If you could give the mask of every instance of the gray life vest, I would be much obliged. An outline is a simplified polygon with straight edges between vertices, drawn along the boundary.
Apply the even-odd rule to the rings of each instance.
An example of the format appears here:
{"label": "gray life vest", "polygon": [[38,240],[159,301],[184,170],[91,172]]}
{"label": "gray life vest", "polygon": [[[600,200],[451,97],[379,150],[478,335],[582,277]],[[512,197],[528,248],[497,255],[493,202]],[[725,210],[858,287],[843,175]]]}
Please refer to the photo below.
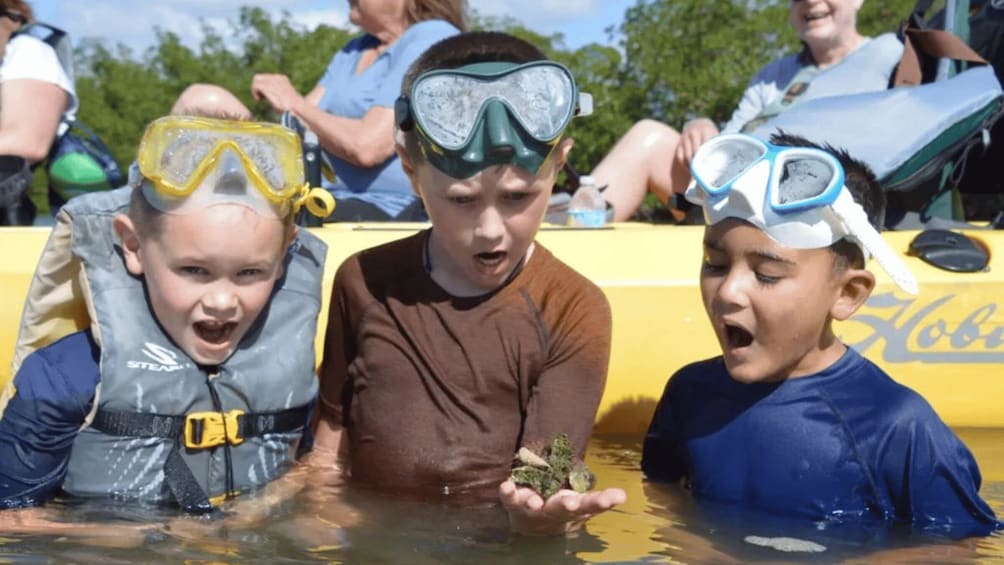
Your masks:
{"label": "gray life vest", "polygon": [[163,331],[150,313],[143,281],[127,272],[110,218],[127,210],[131,187],[74,198],[64,209],[72,219],[72,253],[81,260],[88,285],[101,348],[101,375],[92,422],[79,433],[74,443],[63,487],[69,494],[179,503],[186,511],[201,512],[211,509],[207,498],[266,484],[291,466],[317,389],[314,343],[327,244],[302,229],[287,254],[284,277],[278,281],[268,304],[231,357],[209,374],[194,363]]}

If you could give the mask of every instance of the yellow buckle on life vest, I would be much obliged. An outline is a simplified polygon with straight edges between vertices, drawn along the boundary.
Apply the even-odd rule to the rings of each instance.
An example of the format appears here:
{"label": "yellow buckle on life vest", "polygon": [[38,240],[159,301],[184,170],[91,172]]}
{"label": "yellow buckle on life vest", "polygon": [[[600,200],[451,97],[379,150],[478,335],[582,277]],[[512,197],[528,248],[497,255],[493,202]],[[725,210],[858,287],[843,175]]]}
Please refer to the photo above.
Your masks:
{"label": "yellow buckle on life vest", "polygon": [[239,429],[238,416],[243,415],[243,410],[235,409],[226,413],[216,412],[199,412],[186,415],[184,434],[185,447],[196,449],[201,449],[213,447],[228,443],[232,445],[238,445],[243,442]]}

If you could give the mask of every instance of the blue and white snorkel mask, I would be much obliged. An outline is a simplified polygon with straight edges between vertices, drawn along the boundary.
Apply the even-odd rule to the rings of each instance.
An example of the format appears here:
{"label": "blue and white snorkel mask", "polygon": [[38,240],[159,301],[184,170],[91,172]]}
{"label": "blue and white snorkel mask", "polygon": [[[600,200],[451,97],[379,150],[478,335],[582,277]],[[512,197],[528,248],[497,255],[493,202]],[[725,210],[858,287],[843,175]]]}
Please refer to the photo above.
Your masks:
{"label": "blue and white snorkel mask", "polygon": [[858,245],[866,260],[872,255],[900,288],[911,294],[918,294],[918,283],[898,254],[889,246],[869,221],[866,213],[845,188],[843,167],[830,153],[815,148],[779,147],[744,134],[724,134],[711,139],[698,149],[691,163],[691,171],[695,182],[687,190],[686,199],[702,206],[706,223],[711,225],[729,217],[741,219],[759,228],[780,244],[797,249],[826,248],[845,237]]}
{"label": "blue and white snorkel mask", "polygon": [[401,130],[408,131],[414,126],[421,149],[432,165],[449,176],[460,179],[469,178],[490,165],[515,164],[535,174],[556,147],[561,135],[573,116],[591,114],[593,101],[589,94],[579,93],[569,69],[553,61],[536,61],[531,63],[489,62],[470,64],[457,69],[429,71],[416,79],[407,96],[401,96],[395,103],[395,121]]}

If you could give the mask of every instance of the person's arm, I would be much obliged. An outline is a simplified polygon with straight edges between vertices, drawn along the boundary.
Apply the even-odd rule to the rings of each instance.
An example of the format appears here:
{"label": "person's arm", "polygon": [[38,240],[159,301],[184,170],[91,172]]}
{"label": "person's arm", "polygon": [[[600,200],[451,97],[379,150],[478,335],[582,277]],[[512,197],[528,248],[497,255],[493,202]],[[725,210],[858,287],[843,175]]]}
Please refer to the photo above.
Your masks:
{"label": "person's arm", "polygon": [[882,438],[878,438],[878,479],[887,487],[896,518],[911,522],[921,529],[930,528],[952,538],[956,538],[984,535],[1002,527],[989,506],[979,495],[981,476],[976,461],[966,446],[938,417],[922,397],[915,396],[898,409],[895,415],[889,418],[897,424]]}
{"label": "person's arm", "polygon": [[379,166],[394,155],[394,111],[392,107],[374,106],[369,109],[360,120],[333,115],[305,101],[290,110],[303,121],[308,128],[315,132],[322,147],[331,153],[359,167],[374,167]]}
{"label": "person's arm", "polygon": [[680,439],[674,408],[674,376],[669,379],[654,413],[643,443],[641,469],[646,479],[661,482],[678,482],[687,474],[683,446]]}
{"label": "person's arm", "polygon": [[35,79],[12,79],[0,83],[0,155],[19,155],[33,163],[43,160],[48,154],[54,139],[63,114],[70,102],[68,93],[55,84]]}
{"label": "person's arm", "polygon": [[700,117],[691,120],[686,123],[681,131],[680,138],[675,152],[674,157],[681,165],[688,167],[697,149],[707,140],[719,134],[719,130],[716,124],[708,118],[704,117]]}
{"label": "person's arm", "polygon": [[[598,289],[587,286],[567,308],[557,328],[552,328],[549,361],[532,389],[524,422],[524,444],[536,441],[549,441],[554,434],[567,432],[579,457],[583,457],[604,388],[610,353],[611,315],[609,304]],[[510,524],[514,532],[533,535],[554,535],[576,530],[591,517],[624,502],[627,497],[622,489],[611,488],[585,493],[563,489],[545,501],[535,491],[507,480],[499,486],[500,499],[509,516]]]}
{"label": "person's arm", "polygon": [[316,134],[321,145],[324,149],[357,166],[364,167],[378,166],[394,154],[393,132],[394,124],[393,108],[374,106],[360,119],[335,116],[317,107],[325,88],[317,85],[307,96],[299,95],[287,76],[279,74],[258,74],[253,77],[251,91],[256,100],[266,99],[276,112],[291,112]]}
{"label": "person's arm", "polygon": [[321,367],[317,409],[314,416],[314,438],[312,450],[304,459],[309,465],[319,469],[328,469],[339,473],[349,468],[349,453],[347,443],[343,441],[344,429],[344,410],[351,400],[351,383],[348,376],[348,367],[356,355],[355,330],[353,325],[349,294],[345,284],[346,280],[361,276],[356,257],[351,257],[340,266],[332,284]]}
{"label": "person's arm", "polygon": [[292,97],[291,86],[285,89],[288,100],[285,107],[275,107],[280,111],[290,110],[310,129],[317,134],[320,144],[325,150],[354,165],[361,167],[377,167],[394,156],[394,104],[400,93],[403,77],[413,62],[431,45],[458,32],[455,27],[440,21],[425,21],[414,24],[370,66],[383,65],[381,58],[389,58],[386,69],[379,69],[383,73],[375,89],[372,104],[360,119],[330,114],[319,106],[327,86],[336,86],[344,82],[343,72],[356,72],[354,65],[336,64],[335,58],[317,85],[307,97]]}
{"label": "person's arm", "polygon": [[59,508],[25,507],[41,504],[58,492],[65,475],[73,443],[91,407],[99,376],[98,352],[93,342],[77,333],[28,356],[0,399],[8,400],[0,416],[0,532],[9,533],[71,537],[78,543],[107,547],[136,547],[145,543],[147,535],[162,529],[158,523],[123,524],[67,522]]}
{"label": "person's arm", "polygon": [[28,356],[5,393],[9,399],[0,418],[0,508],[41,505],[58,491],[65,476],[74,440],[90,409],[98,379],[98,364],[90,342],[82,334],[61,341]]}

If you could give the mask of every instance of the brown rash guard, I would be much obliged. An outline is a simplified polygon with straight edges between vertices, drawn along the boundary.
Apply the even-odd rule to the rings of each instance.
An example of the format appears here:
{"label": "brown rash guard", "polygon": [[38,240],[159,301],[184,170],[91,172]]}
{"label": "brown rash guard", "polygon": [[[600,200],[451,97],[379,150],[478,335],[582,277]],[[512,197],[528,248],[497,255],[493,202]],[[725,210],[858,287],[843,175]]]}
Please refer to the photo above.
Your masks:
{"label": "brown rash guard", "polygon": [[433,281],[422,265],[425,232],[352,255],[337,271],[333,285],[321,373],[319,415],[333,425],[344,428],[343,442],[348,444],[351,479],[380,488],[428,496],[465,493],[490,499],[509,472],[513,455],[521,445],[563,432],[569,435],[581,457],[584,453],[604,386],[610,352],[611,312],[603,291],[538,245],[523,268],[507,285],[488,295],[470,298],[451,297]]}

